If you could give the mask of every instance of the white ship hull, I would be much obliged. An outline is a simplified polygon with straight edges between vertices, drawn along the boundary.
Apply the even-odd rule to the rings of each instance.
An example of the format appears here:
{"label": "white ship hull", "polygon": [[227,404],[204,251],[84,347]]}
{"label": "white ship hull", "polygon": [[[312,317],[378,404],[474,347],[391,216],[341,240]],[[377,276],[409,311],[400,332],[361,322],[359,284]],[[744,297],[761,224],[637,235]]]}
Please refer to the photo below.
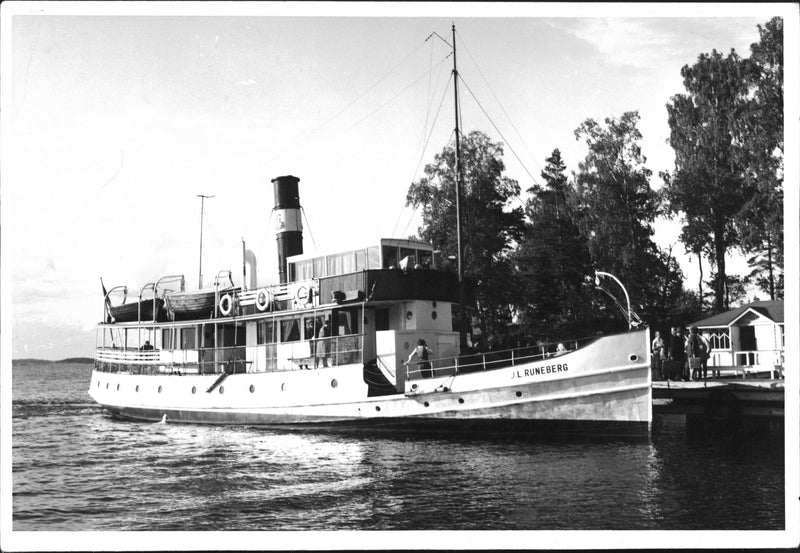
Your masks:
{"label": "white ship hull", "polygon": [[535,430],[537,423],[567,423],[578,429],[603,422],[615,433],[647,433],[652,417],[651,386],[648,330],[603,337],[575,351],[556,357],[490,370],[408,381],[403,394],[369,397],[361,364],[303,370],[232,374],[217,382],[221,375],[144,375],[93,371],[89,394],[113,414],[122,418],[146,421],[161,421],[165,415],[168,422],[251,425],[340,425],[370,426],[469,423],[529,423],[522,427]]}

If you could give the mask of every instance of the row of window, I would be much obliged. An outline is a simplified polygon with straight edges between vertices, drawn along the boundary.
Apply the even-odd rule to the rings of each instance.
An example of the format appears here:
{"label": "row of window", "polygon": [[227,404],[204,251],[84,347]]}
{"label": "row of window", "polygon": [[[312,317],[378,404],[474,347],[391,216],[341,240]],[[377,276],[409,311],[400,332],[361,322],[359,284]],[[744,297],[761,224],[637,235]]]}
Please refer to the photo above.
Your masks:
{"label": "row of window", "polygon": [[433,268],[433,252],[429,250],[389,245],[382,245],[359,249],[302,260],[289,263],[289,280],[296,281],[346,274],[369,269],[381,269],[398,268],[403,260],[412,268],[418,265],[423,268]]}
{"label": "row of window", "polygon": [[[216,324],[200,324],[193,326],[160,329],[147,327],[132,328],[105,327],[98,330],[97,347],[126,349],[189,350],[219,347],[246,346],[246,322]],[[256,337],[258,345],[291,342],[357,334],[361,333],[361,308],[352,307],[270,319],[248,324],[256,324]]]}

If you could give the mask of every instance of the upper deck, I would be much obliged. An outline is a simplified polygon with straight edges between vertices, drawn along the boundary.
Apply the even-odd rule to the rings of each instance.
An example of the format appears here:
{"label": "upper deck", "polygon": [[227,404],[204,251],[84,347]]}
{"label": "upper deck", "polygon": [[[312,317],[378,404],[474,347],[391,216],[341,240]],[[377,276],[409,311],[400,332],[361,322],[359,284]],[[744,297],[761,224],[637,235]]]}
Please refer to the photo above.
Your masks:
{"label": "upper deck", "polygon": [[130,326],[158,323],[163,326],[186,321],[222,320],[230,318],[268,316],[272,314],[359,303],[383,303],[420,300],[458,303],[458,278],[448,262],[440,264],[432,245],[409,240],[382,239],[379,245],[320,255],[300,255],[287,258],[289,282],[249,288],[218,284],[213,290],[190,292],[154,288],[151,299],[139,301],[149,309],[132,310],[133,318],[115,319],[107,301],[104,324]]}

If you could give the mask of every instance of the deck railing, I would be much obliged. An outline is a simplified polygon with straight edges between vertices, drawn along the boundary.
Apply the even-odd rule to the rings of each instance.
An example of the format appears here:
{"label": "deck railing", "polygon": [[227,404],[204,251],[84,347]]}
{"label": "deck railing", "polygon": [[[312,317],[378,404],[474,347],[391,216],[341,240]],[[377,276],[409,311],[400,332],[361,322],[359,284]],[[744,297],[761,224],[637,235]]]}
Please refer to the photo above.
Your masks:
{"label": "deck railing", "polygon": [[311,355],[289,356],[280,364],[277,353],[280,346],[300,346],[303,342],[262,344],[254,346],[233,346],[184,350],[147,350],[115,348],[97,348],[94,367],[99,371],[106,372],[155,375],[160,374],[218,374],[224,372],[231,374],[249,372],[267,372],[309,369],[307,368],[363,363],[363,334],[316,339],[305,343],[305,351]]}
{"label": "deck railing", "polygon": [[[541,343],[535,346],[525,346],[511,349],[463,354],[458,356],[429,359],[430,369],[425,366],[426,362],[415,359],[407,367],[407,379],[413,379],[450,376],[458,374],[477,372],[529,363],[559,356],[582,347],[597,339],[597,337],[588,337],[581,339],[562,342]],[[564,344],[564,350],[559,351],[558,346]]]}

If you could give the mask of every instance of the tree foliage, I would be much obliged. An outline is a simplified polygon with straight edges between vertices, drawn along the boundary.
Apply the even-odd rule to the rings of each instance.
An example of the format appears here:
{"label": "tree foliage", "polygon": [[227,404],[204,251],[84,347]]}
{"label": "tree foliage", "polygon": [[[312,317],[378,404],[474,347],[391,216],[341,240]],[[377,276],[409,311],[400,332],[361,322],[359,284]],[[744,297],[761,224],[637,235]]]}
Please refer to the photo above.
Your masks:
{"label": "tree foliage", "polygon": [[748,92],[745,76],[746,67],[734,50],[726,57],[715,50],[710,54],[701,54],[695,66],[683,66],[681,73],[687,93],[673,96],[667,107],[670,131],[670,143],[676,154],[675,171],[665,179],[665,194],[670,212],[683,215],[684,227],[681,238],[691,251],[703,251],[707,246],[710,258],[716,267],[716,278],[713,283],[715,313],[726,309],[725,294],[726,271],[725,256],[728,251],[741,243],[736,223],[744,206],[753,196],[753,187],[745,180],[736,126],[746,110],[743,102]]}
{"label": "tree foliage", "polygon": [[641,134],[637,127],[639,112],[625,112],[620,118],[606,118],[604,126],[589,118],[575,130],[575,136],[586,143],[588,152],[575,177],[575,209],[579,226],[587,239],[594,268],[614,275],[624,283],[632,299],[634,309],[649,320],[662,317],[681,288],[682,276],[673,257],[660,251],[652,239],[654,222],[660,208],[658,195],[651,189],[649,181],[652,173],[645,165],[646,160],[641,151]]}
{"label": "tree foliage", "polygon": [[574,221],[572,196],[573,192],[566,175],[566,168],[559,150],[555,149],[546,160],[546,165],[541,174],[545,186],[536,184],[527,191],[530,195],[526,207],[527,222],[524,235],[514,256],[515,261],[523,279],[519,298],[524,301],[520,307],[529,334],[562,339],[559,330],[569,332],[570,328],[578,324],[584,326],[591,312],[591,289],[587,289],[586,277],[593,274],[587,241]]}
{"label": "tree foliage", "polygon": [[[478,322],[484,334],[503,333],[511,315],[511,307],[515,302],[516,281],[509,258],[511,249],[520,236],[523,225],[523,213],[521,208],[509,208],[509,201],[520,194],[519,184],[514,180],[504,176],[503,149],[502,144],[493,142],[482,132],[474,131],[462,138],[460,164],[462,179],[462,239],[464,276],[474,284],[477,309]],[[455,193],[455,152],[453,146],[446,146],[425,169],[425,176],[410,185],[405,204],[422,208],[422,226],[418,231],[419,237],[433,244],[445,256],[457,256]]]}
{"label": "tree foliage", "polygon": [[751,46],[751,57],[743,60],[732,50],[726,57],[715,50],[710,54],[701,54],[694,66],[684,66],[681,72],[687,92],[673,97],[667,107],[671,132],[670,141],[677,157],[673,174],[663,174],[666,185],[665,195],[670,211],[683,217],[684,225],[681,238],[688,251],[698,255],[705,254],[714,265],[714,312],[728,308],[730,295],[727,289],[726,254],[736,248],[750,254],[754,269],[753,278],[773,298],[780,296],[783,258],[783,52],[782,47],[783,21],[775,18],[759,29],[760,41]]}
{"label": "tree foliage", "polygon": [[742,249],[751,256],[749,262],[753,270],[750,275],[761,289],[769,294],[771,299],[782,297],[783,235],[783,129],[783,22],[781,18],[773,18],[763,27],[759,25],[760,41],[751,46],[751,56],[747,61],[747,76],[751,94],[747,102],[746,116],[742,119],[739,129],[742,143],[747,146],[742,149],[745,178],[754,186],[754,194],[744,207],[738,226],[742,241]]}

